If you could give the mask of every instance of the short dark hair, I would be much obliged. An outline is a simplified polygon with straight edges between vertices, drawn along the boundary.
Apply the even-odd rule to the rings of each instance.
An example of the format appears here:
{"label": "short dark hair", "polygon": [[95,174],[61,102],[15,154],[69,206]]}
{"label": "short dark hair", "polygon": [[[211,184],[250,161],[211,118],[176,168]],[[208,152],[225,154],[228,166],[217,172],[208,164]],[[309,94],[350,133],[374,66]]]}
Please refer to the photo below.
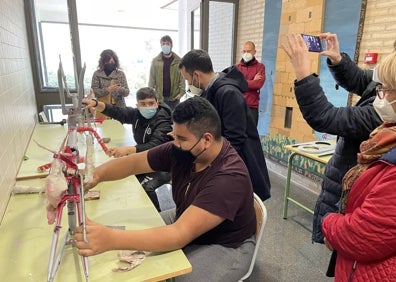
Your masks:
{"label": "short dark hair", "polygon": [[192,75],[195,70],[198,70],[203,72],[204,73],[209,73],[213,72],[213,65],[211,59],[209,55],[205,50],[199,49],[193,49],[184,55],[179,64],[179,69],[185,68],[185,71],[191,75]]}
{"label": "short dark hair", "polygon": [[209,101],[204,98],[198,96],[194,96],[177,105],[174,110],[172,114],[173,121],[178,124],[186,124],[187,129],[196,137],[199,138],[206,132],[210,133],[214,136],[215,140],[220,140],[221,136],[221,122],[218,114],[216,110]]}
{"label": "short dark hair", "polygon": [[103,70],[104,68],[104,64],[109,62],[111,58],[113,58],[117,69],[120,67],[119,62],[118,56],[117,55],[113,50],[109,49],[106,49],[101,52],[100,57],[98,64],[98,69]]}
{"label": "short dark hair", "polygon": [[142,100],[144,100],[148,98],[155,98],[156,101],[158,101],[156,90],[150,87],[142,87],[144,88],[140,88],[136,93],[136,97],[137,101]]}
{"label": "short dark hair", "polygon": [[173,47],[173,42],[170,36],[168,35],[164,35],[166,36],[161,37],[160,41],[160,45],[162,42],[170,42]]}

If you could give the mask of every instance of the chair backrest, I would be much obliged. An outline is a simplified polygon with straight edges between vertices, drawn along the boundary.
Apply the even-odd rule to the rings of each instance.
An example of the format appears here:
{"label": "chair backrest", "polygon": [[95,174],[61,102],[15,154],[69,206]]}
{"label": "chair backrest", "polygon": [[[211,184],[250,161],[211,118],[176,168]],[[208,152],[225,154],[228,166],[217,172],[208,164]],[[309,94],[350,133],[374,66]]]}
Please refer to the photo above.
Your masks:
{"label": "chair backrest", "polygon": [[260,198],[255,194],[254,195],[254,207],[256,215],[256,221],[257,227],[255,236],[256,242],[256,243],[254,251],[248,271],[239,281],[246,281],[250,276],[253,270],[255,263],[261,240],[263,235],[264,229],[267,219],[267,211],[265,206]]}

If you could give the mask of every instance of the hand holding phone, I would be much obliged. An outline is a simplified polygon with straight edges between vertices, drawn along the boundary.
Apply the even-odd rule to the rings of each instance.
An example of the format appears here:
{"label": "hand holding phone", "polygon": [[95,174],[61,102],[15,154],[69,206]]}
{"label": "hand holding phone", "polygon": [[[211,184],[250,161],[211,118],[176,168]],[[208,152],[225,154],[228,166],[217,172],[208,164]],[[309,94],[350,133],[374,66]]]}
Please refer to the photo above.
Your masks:
{"label": "hand holding phone", "polygon": [[307,45],[309,51],[312,52],[321,52],[323,51],[322,47],[322,43],[320,37],[312,35],[302,34],[301,35]]}

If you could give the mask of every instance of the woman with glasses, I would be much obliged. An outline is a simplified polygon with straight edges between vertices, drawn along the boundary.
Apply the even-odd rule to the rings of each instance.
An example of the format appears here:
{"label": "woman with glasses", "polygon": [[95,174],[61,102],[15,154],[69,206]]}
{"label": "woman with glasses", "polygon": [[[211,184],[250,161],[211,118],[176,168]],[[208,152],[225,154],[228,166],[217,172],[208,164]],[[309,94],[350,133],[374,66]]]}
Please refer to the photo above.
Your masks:
{"label": "woman with glasses", "polygon": [[324,217],[322,223],[322,230],[325,237],[325,242],[328,247],[337,251],[337,260],[335,272],[335,281],[395,281],[396,271],[396,138],[396,52],[392,52],[378,67],[378,77],[382,84],[376,88],[377,96],[373,104],[376,111],[384,122],[370,134],[370,138],[366,141],[362,142],[358,156],[358,163],[346,173],[343,179],[343,188],[339,213],[331,213]]}

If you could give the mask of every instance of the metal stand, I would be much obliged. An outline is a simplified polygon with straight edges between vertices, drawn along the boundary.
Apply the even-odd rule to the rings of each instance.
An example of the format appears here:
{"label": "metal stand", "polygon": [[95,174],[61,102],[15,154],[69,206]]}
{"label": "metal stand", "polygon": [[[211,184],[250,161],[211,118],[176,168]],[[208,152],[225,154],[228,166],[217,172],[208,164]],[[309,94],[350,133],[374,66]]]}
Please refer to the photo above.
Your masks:
{"label": "metal stand", "polygon": [[[74,233],[77,224],[83,227],[84,240],[87,241],[86,234],[85,211],[83,177],[80,173],[77,165],[80,159],[77,143],[77,135],[79,126],[83,125],[82,110],[82,103],[81,101],[84,96],[83,81],[85,70],[85,64],[80,74],[78,81],[78,93],[70,94],[63,71],[62,62],[60,61],[58,72],[58,78],[60,97],[62,105],[62,113],[68,116],[68,122],[69,129],[66,137],[67,141],[67,145],[60,149],[58,153],[54,154],[54,158],[60,159],[63,164],[63,173],[68,185],[67,190],[58,203],[56,211],[57,211],[48,267],[47,281],[50,282],[54,281],[56,273],[61,262],[63,252],[67,244],[72,246],[71,237]],[[68,212],[68,222],[69,226],[62,242],[58,249],[59,234],[62,227],[61,222],[63,209],[66,204]],[[89,282],[89,266],[87,257],[82,257],[82,265],[86,281]],[[64,90],[72,102],[71,107],[66,108]]]}

